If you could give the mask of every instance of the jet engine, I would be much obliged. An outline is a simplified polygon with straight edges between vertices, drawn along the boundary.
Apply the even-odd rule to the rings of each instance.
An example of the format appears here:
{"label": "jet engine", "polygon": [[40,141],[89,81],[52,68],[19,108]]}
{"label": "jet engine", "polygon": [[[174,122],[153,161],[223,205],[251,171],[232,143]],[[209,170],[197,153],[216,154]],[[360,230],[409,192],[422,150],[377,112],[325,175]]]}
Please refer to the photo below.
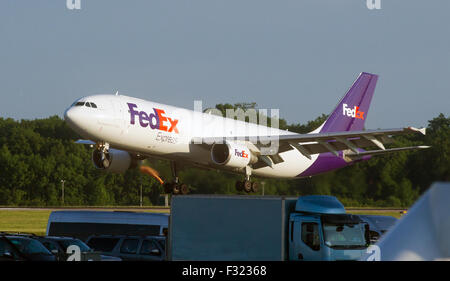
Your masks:
{"label": "jet engine", "polygon": [[96,168],[115,173],[122,173],[124,172],[133,166],[135,162],[129,153],[121,150],[111,149],[104,151],[96,149],[92,154],[92,160]]}
{"label": "jet engine", "polygon": [[211,151],[211,155],[212,161],[216,164],[234,168],[245,168],[247,165],[252,164],[257,162],[257,157],[251,152],[247,146],[234,143],[226,143],[224,144],[213,144]]}

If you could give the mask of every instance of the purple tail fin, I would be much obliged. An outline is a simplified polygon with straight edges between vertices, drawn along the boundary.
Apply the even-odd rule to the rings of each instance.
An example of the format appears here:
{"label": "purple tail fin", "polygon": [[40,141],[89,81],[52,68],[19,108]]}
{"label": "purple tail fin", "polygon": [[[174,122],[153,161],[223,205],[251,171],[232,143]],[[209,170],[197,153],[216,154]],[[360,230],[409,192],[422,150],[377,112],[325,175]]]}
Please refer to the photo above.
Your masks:
{"label": "purple tail fin", "polygon": [[370,104],[375,88],[377,81],[378,75],[362,72],[358,77],[346,94],[341,100],[325,122],[321,128],[320,133],[346,131],[356,131],[363,130],[365,121],[367,117]]}

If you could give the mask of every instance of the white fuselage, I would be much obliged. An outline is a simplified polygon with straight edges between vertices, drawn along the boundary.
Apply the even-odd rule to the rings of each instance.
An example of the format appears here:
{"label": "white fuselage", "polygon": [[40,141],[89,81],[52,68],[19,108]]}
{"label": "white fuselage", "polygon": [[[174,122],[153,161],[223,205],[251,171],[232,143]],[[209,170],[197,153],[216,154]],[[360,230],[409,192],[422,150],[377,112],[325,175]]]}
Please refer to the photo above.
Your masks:
{"label": "white fuselage", "polygon": [[[121,95],[95,95],[82,98],[77,102],[87,102],[94,103],[97,107],[78,106],[74,105],[65,111],[65,118],[71,128],[77,132],[83,137],[96,142],[108,142],[110,147],[149,157],[155,157],[188,163],[198,166],[217,169],[226,169],[244,173],[244,171],[232,169],[213,163],[211,156],[211,146],[193,143],[205,138],[280,135],[296,134],[260,125],[195,111]],[[252,171],[252,175],[279,178],[295,178],[313,164],[319,154],[312,155],[312,159],[308,159],[297,150],[293,149],[279,154],[284,161],[271,167],[266,166]]]}

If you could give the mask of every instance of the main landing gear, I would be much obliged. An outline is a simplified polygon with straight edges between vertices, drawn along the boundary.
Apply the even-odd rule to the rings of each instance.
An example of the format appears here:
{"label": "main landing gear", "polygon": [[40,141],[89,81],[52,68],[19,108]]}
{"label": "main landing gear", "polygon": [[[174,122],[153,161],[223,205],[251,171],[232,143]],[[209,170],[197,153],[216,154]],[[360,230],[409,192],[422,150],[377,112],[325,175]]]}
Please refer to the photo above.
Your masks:
{"label": "main landing gear", "polygon": [[237,181],[235,186],[237,191],[244,191],[247,193],[253,192],[254,193],[258,192],[258,184],[257,182],[253,182],[249,180],[245,180],[243,181]]}
{"label": "main landing gear", "polygon": [[171,182],[167,182],[169,183],[164,183],[163,188],[164,186],[164,192],[167,194],[180,194],[184,195],[189,193],[189,189],[187,185],[183,183]]}
{"label": "main landing gear", "polygon": [[166,194],[180,194],[185,195],[189,193],[189,188],[186,184],[182,183],[179,183],[179,179],[177,175],[177,169],[176,164],[173,160],[171,164],[172,175],[174,179],[174,181],[172,182],[168,182],[164,183],[163,187]]}
{"label": "main landing gear", "polygon": [[246,173],[246,177],[244,181],[237,181],[235,186],[237,191],[244,191],[247,193],[253,192],[254,193],[258,192],[258,184],[259,183],[250,181],[250,178],[252,170],[251,167],[247,166],[245,170]]}

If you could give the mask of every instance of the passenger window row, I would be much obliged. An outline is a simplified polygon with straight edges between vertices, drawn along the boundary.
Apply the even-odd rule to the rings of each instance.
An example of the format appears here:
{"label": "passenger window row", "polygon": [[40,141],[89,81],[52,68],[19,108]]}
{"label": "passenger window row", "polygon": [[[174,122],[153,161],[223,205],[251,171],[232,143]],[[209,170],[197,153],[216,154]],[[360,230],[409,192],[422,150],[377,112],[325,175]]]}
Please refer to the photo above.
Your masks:
{"label": "passenger window row", "polygon": [[85,106],[95,108],[97,108],[97,105],[95,103],[89,102],[77,102],[73,105],[76,106]]}

